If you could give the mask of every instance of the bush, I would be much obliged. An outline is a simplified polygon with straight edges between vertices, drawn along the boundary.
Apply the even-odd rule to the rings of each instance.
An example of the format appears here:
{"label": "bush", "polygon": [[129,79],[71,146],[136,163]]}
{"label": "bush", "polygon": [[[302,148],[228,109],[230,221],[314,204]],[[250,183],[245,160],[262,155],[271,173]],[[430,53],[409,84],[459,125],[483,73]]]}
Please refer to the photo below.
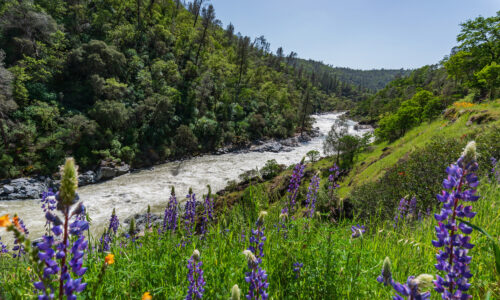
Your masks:
{"label": "bush", "polygon": [[264,167],[260,170],[261,174],[264,179],[269,179],[273,178],[279,174],[284,168],[283,166],[279,165],[275,159],[273,159],[267,161]]}

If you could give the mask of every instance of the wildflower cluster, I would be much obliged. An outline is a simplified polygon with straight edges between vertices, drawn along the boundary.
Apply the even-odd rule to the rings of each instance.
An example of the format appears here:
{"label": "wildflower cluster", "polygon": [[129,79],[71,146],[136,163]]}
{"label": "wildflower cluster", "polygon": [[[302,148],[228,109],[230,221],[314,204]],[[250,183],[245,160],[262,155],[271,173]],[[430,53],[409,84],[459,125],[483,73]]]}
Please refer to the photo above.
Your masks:
{"label": "wildflower cluster", "polygon": [[[15,237],[13,251],[12,257],[13,255],[13,258],[19,258],[23,255],[26,254],[25,248],[21,240]],[[14,225],[18,228],[19,231],[23,233],[26,238],[29,234],[29,232],[24,223],[22,219],[21,220],[18,216],[14,216],[13,221]]]}
{"label": "wildflower cluster", "polygon": [[167,230],[175,231],[175,230],[177,226],[177,208],[178,204],[175,193],[174,187],[172,187],[171,192],[171,194],[166,208],[165,209],[163,223],[163,233]]}
{"label": "wildflower cluster", "polygon": [[468,264],[470,263],[471,259],[467,252],[475,246],[470,243],[470,238],[469,234],[474,230],[463,222],[457,225],[457,217],[471,219],[477,214],[472,211],[472,206],[465,204],[468,202],[476,202],[479,198],[475,189],[479,183],[478,179],[474,172],[478,169],[476,158],[476,148],[474,142],[470,142],[466,147],[463,153],[456,163],[449,166],[446,170],[448,177],[443,182],[444,191],[436,197],[443,205],[440,214],[435,214],[435,218],[438,222],[436,229],[437,240],[431,242],[437,248],[441,248],[436,256],[437,260],[436,269],[444,273],[444,277],[437,275],[434,282],[436,291],[442,294],[443,299],[468,299],[472,297],[464,292],[469,289],[470,285],[467,280],[472,277]]}
{"label": "wildflower cluster", "polygon": [[250,250],[246,250],[243,252],[246,256],[248,265],[250,271],[245,273],[245,281],[250,284],[248,293],[246,296],[247,299],[268,299],[268,294],[266,291],[269,285],[267,280],[268,276],[265,270],[260,267],[261,260],[256,258],[254,254]]}
{"label": "wildflower cluster", "polygon": [[201,268],[203,263],[200,258],[200,254],[198,250],[194,250],[192,256],[189,258],[187,266],[188,270],[188,278],[189,284],[188,293],[185,300],[198,299],[202,299],[204,291],[205,281],[203,275],[203,271]]}
{"label": "wildflower cluster", "polygon": [[329,186],[328,184],[328,188],[331,192],[332,191],[340,186],[337,183],[340,173],[339,171],[339,167],[335,164],[329,169],[330,174],[328,178]]}
{"label": "wildflower cluster", "polygon": [[319,188],[320,180],[319,176],[315,175],[314,175],[311,180],[308,190],[306,201],[307,212],[306,213],[309,218],[312,218],[315,210],[316,201],[317,199],[317,195]]}
{"label": "wildflower cluster", "polygon": [[467,102],[457,102],[453,103],[453,107],[454,106],[457,108],[466,108],[473,107],[474,105],[473,103]]}
{"label": "wildflower cluster", "polygon": [[293,270],[295,274],[296,278],[299,278],[301,269],[303,267],[303,263],[297,262],[293,264],[294,268]]}
{"label": "wildflower cluster", "polygon": [[414,197],[410,200],[407,199],[407,197],[404,197],[400,200],[396,215],[394,219],[394,223],[393,227],[395,228],[402,222],[406,222],[404,221],[409,220],[415,217],[415,214],[417,210],[417,201],[415,197]]}
{"label": "wildflower cluster", "polygon": [[195,195],[192,191],[191,187],[187,196],[186,195],[187,200],[185,206],[184,217],[185,229],[187,233],[188,237],[189,237],[194,233],[194,229],[196,212],[196,208],[197,204],[196,200]]}
{"label": "wildflower cluster", "polygon": [[[83,262],[84,252],[87,248],[89,242],[85,240],[84,232],[90,227],[87,222],[77,217],[83,214],[85,209],[81,202],[70,212],[71,207],[80,199],[76,193],[77,183],[77,171],[73,159],[69,158],[61,169],[62,177],[60,190],[55,196],[57,202],[56,209],[61,212],[64,221],[63,222],[55,212],[47,211],[45,216],[55,237],[51,235],[43,235],[43,241],[37,244],[38,252],[38,260],[43,266],[43,273],[39,275],[41,280],[34,283],[34,287],[41,292],[39,299],[49,299],[54,297],[55,288],[53,284],[58,281],[59,285],[58,293],[61,300],[64,294],[69,299],[76,299],[75,293],[81,292],[85,289],[87,284],[82,282],[82,277],[88,269],[83,267]],[[70,224],[71,218],[75,220]]]}
{"label": "wildflower cluster", "polygon": [[[9,249],[7,249],[7,247],[4,243],[3,244],[1,240],[0,242],[0,254],[5,253],[9,253]],[[2,238],[3,237],[0,237],[0,241]]]}
{"label": "wildflower cluster", "polygon": [[250,246],[247,248],[258,257],[259,263],[264,256],[264,250],[263,252],[264,243],[266,240],[266,238],[264,234],[265,227],[263,226],[264,224],[264,218],[267,214],[267,212],[263,211],[259,214],[258,221],[257,219],[256,224],[257,228],[251,230],[252,235],[249,237]]}
{"label": "wildflower cluster", "polygon": [[109,251],[110,249],[110,244],[117,233],[119,225],[119,220],[116,214],[116,210],[114,209],[113,208],[112,214],[110,218],[108,229],[104,232],[100,239],[100,251]]}
{"label": "wildflower cluster", "polygon": [[289,197],[289,201],[288,206],[287,213],[289,208],[290,212],[293,212],[295,208],[296,200],[302,179],[304,175],[305,163],[304,165],[302,160],[301,162],[296,165],[293,170],[288,189]]}

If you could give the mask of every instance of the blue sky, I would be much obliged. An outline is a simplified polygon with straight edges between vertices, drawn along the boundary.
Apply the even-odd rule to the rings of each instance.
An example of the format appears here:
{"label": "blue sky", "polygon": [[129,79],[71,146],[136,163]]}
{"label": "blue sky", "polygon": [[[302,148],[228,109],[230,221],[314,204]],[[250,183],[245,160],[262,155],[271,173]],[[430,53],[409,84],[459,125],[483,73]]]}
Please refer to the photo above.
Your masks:
{"label": "blue sky", "polygon": [[332,65],[360,69],[385,68],[416,68],[424,65],[438,63],[456,44],[456,36],[460,30],[460,22],[480,16],[493,16],[500,7],[500,0],[318,0],[212,0],[217,18],[223,22],[224,27],[232,21],[236,31],[253,38],[263,34],[271,44],[271,48],[274,52],[281,45],[287,54],[293,50],[302,58],[312,58]]}

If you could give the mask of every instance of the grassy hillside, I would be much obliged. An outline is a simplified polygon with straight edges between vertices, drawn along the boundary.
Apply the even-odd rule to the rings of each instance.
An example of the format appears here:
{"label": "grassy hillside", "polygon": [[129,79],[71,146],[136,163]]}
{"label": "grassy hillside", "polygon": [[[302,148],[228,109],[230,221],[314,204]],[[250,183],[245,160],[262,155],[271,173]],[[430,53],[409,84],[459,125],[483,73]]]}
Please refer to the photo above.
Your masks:
{"label": "grassy hillside", "polygon": [[[455,102],[449,109],[445,111],[444,115],[431,122],[427,122],[417,127],[412,129],[403,137],[392,143],[384,142],[372,145],[371,151],[363,153],[359,156],[358,161],[349,174],[342,182],[339,191],[339,195],[343,198],[347,196],[354,187],[359,186],[367,182],[374,181],[380,178],[388,167],[392,166],[416,149],[422,147],[431,141],[437,141],[445,138],[450,139],[457,139],[468,140],[467,136],[490,130],[497,128],[500,124],[500,98],[495,101],[473,104],[469,102],[461,101]],[[468,120],[480,119],[480,122],[476,121],[468,123]]]}

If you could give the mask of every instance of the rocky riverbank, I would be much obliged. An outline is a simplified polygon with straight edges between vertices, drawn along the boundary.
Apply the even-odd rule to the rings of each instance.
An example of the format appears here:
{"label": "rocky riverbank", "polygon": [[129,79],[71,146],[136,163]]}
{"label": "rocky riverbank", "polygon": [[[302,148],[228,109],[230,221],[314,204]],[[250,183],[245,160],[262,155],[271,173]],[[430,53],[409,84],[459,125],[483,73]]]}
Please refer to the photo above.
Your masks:
{"label": "rocky riverbank", "polygon": [[[59,179],[47,176],[36,176],[36,177],[9,179],[0,182],[0,200],[19,200],[36,199],[40,198],[42,193],[50,188],[57,190],[59,186]],[[285,139],[277,140],[273,139],[264,141],[258,140],[250,144],[242,146],[236,146],[230,145],[216,150],[213,154],[220,155],[232,152],[273,152],[275,153],[292,151],[294,147],[298,147],[302,143],[308,142],[313,138],[319,136],[319,128],[315,128],[310,131]],[[110,160],[103,160],[95,171],[89,170],[79,175],[78,180],[79,186],[83,186],[97,183],[111,179],[128,173],[135,170],[131,169],[129,165],[124,163],[116,163]]]}
{"label": "rocky riverbank", "polygon": [[[17,200],[36,199],[40,198],[42,193],[50,188],[56,190],[57,190],[61,181],[57,178],[45,176],[37,176],[37,177],[10,179],[5,180],[0,183],[0,200]],[[128,173],[130,170],[130,165],[123,163],[116,163],[109,160],[103,160],[95,172],[90,170],[78,175],[78,185],[83,186],[100,182]]]}

